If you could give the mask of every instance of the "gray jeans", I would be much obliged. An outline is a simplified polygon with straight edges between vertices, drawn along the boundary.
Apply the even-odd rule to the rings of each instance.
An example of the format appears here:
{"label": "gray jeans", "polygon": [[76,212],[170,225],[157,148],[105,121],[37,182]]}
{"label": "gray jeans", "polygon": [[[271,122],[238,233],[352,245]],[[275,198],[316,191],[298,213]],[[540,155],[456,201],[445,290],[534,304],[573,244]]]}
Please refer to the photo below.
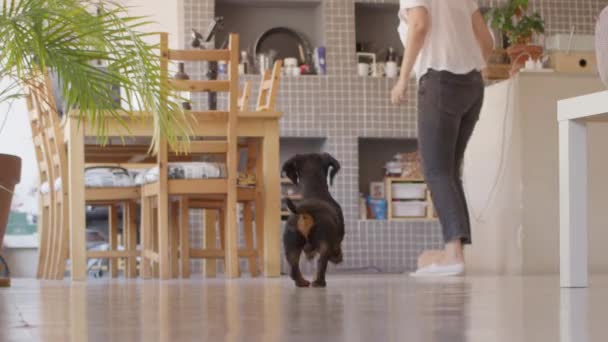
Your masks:
{"label": "gray jeans", "polygon": [[475,71],[468,74],[459,75],[444,71],[429,70],[420,80],[418,95],[418,128],[419,148],[423,164],[425,178],[431,192],[434,205],[440,220],[445,243],[459,239],[466,244],[471,244],[471,232],[469,214],[461,178],[462,165],[465,149],[480,115],[484,94],[484,84],[481,74]]}

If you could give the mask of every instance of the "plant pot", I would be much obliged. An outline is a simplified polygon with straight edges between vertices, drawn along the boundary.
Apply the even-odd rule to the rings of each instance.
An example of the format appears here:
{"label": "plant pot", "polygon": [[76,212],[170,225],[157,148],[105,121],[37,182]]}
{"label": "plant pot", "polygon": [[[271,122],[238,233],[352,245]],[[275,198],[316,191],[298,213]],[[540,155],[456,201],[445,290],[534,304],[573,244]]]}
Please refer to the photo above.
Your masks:
{"label": "plant pot", "polygon": [[515,44],[507,47],[507,52],[511,61],[512,66],[512,70],[517,71],[523,67],[528,59],[532,58],[533,60],[537,60],[542,56],[543,52],[543,47],[536,45],[519,44]]}
{"label": "plant pot", "polygon": [[3,239],[6,231],[6,227],[10,211],[13,194],[16,185],[20,182],[21,172],[21,158],[11,155],[0,154],[0,165],[2,166],[0,169],[0,249],[3,245]]}

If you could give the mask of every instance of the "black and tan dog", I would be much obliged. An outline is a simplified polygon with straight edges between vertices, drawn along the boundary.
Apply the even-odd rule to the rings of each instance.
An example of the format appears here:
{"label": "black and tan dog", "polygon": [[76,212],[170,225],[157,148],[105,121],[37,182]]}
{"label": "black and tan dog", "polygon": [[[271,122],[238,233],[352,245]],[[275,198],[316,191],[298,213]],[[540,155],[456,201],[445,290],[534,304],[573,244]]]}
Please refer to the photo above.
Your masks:
{"label": "black and tan dog", "polygon": [[326,287],[325,275],[329,261],[335,264],[341,263],[343,258],[341,244],[345,234],[343,213],[340,206],[330,194],[327,180],[329,175],[329,182],[332,186],[334,178],[340,169],[340,163],[330,155],[325,153],[323,154],[309,154],[297,155],[288,160],[283,166],[282,171],[298,188],[303,199],[296,205],[289,199],[285,200],[292,214],[288,219],[283,237],[285,253],[291,268],[290,276],[298,287],[307,287],[311,284],[302,276],[299,266],[299,261],[303,251],[309,260],[319,255],[316,278],[311,285],[315,287]]}

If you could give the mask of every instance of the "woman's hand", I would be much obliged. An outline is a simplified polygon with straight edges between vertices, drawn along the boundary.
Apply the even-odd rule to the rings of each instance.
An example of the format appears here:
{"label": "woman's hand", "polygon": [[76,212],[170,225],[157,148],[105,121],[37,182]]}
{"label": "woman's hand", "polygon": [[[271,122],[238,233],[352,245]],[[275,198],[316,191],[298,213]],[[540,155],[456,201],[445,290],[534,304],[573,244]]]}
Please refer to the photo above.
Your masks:
{"label": "woman's hand", "polygon": [[400,77],[398,81],[395,85],[392,90],[391,95],[391,102],[394,104],[402,104],[407,102],[407,95],[409,82],[405,79]]}

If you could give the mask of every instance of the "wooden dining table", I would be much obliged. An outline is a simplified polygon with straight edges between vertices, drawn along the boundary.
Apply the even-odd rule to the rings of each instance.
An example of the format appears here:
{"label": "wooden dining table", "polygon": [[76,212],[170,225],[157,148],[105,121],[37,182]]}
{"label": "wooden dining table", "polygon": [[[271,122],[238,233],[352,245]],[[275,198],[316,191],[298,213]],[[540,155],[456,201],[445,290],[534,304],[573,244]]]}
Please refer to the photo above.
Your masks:
{"label": "wooden dining table", "polygon": [[[262,191],[264,213],[263,218],[263,264],[264,276],[277,278],[280,274],[280,198],[279,123],[282,113],[271,111],[257,111],[255,112],[239,112],[237,134],[239,138],[256,138],[261,140],[262,176],[258,175],[258,181],[263,182]],[[84,173],[86,163],[105,162],[104,149],[110,157],[113,152],[112,147],[96,148],[94,156],[88,156],[84,141],[98,138],[99,130],[76,111],[72,111],[66,118],[64,129],[67,149],[69,174],[68,184],[70,239],[71,277],[73,281],[85,281],[87,276],[86,239],[86,217]],[[155,129],[153,116],[148,113],[132,112],[117,118],[109,115],[104,118],[105,135],[111,137],[153,137]],[[219,114],[217,120],[211,116],[204,120],[190,120],[192,136],[222,137],[226,135],[226,123]],[[169,210],[169,208],[158,208],[158,210]]]}

